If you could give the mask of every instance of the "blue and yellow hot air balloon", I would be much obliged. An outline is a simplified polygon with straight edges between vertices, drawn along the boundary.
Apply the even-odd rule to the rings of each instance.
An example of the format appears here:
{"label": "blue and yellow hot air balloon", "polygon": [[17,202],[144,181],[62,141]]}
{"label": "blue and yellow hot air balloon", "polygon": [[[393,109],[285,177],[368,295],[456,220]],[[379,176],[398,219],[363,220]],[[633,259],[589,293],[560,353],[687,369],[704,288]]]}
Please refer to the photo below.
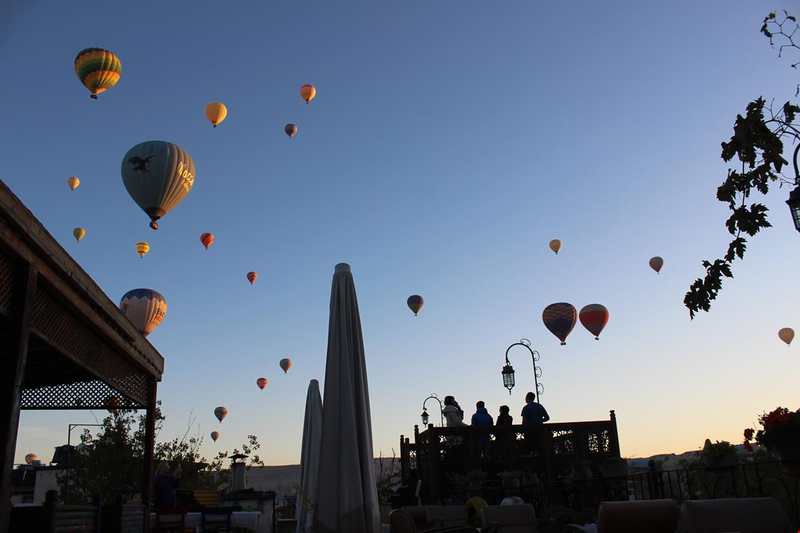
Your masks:
{"label": "blue and yellow hot air balloon", "polygon": [[132,198],[151,219],[150,227],[158,229],[157,221],[182,201],[192,188],[195,182],[195,168],[192,158],[186,151],[174,144],[163,141],[148,141],[136,145],[128,151],[122,161],[121,172],[124,185]]}
{"label": "blue and yellow hot air balloon", "polygon": [[143,288],[138,288],[128,292],[121,298],[120,307],[125,315],[129,318],[135,327],[146,337],[160,325],[165,316],[167,308],[167,303],[164,297],[155,290]]}
{"label": "blue and yellow hot air balloon", "polygon": [[419,295],[413,295],[407,298],[407,306],[413,311],[416,317],[418,313],[424,305],[424,298]]}
{"label": "blue and yellow hot air balloon", "polygon": [[543,312],[542,317],[544,324],[551,333],[561,340],[561,345],[565,345],[567,337],[573,329],[576,323],[578,316],[576,308],[571,304],[561,302],[552,304],[546,307]]}
{"label": "blue and yellow hot air balloon", "polygon": [[91,99],[97,99],[97,95],[112,87],[119,81],[121,74],[121,63],[118,57],[110,51],[99,48],[88,48],[79,52],[75,60],[75,72],[80,81],[91,93]]}

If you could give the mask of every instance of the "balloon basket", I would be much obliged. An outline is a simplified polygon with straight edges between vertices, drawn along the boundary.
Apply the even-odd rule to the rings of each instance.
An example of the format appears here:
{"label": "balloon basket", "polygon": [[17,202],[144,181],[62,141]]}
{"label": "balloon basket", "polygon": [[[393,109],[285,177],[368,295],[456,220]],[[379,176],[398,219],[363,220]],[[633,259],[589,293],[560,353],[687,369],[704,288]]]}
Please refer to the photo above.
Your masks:
{"label": "balloon basket", "polygon": [[98,98],[99,97],[95,94],[90,95],[90,98],[93,99],[97,100]]}

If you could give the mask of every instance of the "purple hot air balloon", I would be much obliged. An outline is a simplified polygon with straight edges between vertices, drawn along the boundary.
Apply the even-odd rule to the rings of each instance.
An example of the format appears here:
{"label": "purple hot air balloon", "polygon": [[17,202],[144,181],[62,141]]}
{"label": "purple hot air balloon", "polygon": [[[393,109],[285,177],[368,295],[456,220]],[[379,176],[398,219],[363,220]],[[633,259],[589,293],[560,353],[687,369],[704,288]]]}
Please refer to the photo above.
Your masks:
{"label": "purple hot air balloon", "polygon": [[546,307],[543,312],[542,317],[544,324],[550,332],[561,340],[561,345],[565,345],[567,337],[573,329],[579,316],[576,309],[572,304],[562,302],[552,304]]}

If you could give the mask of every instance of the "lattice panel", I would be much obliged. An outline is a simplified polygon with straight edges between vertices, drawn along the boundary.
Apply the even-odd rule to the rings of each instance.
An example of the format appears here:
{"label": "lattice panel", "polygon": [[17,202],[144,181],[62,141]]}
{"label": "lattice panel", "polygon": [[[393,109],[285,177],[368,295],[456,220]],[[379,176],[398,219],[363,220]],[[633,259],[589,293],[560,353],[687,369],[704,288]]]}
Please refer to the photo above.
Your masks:
{"label": "lattice panel", "polygon": [[588,433],[588,448],[591,453],[606,453],[610,451],[609,433],[606,429],[598,433]]}
{"label": "lattice panel", "polygon": [[413,472],[417,470],[417,453],[415,448],[411,448],[408,452],[409,466],[409,470]]}
{"label": "lattice panel", "polygon": [[538,440],[532,432],[524,433],[526,432],[515,431],[513,434],[513,440],[514,452],[517,457],[532,458],[538,457],[539,453],[539,447]]}
{"label": "lattice panel", "polygon": [[133,401],[144,406],[147,400],[147,373],[137,369],[125,360],[126,355],[113,349],[82,323],[68,310],[42,288],[37,288],[31,325],[32,329],[73,359],[85,366],[97,376],[110,384]]}
{"label": "lattice panel", "polygon": [[4,313],[8,315],[10,310],[13,291],[14,275],[15,271],[13,263],[0,253],[0,308]]}
{"label": "lattice panel", "polygon": [[575,450],[574,434],[573,430],[552,430],[552,442],[555,455],[573,455]]}
{"label": "lattice panel", "polygon": [[113,388],[99,380],[94,380],[62,385],[23,389],[21,403],[21,409],[62,409],[66,408],[83,409],[133,409],[146,407],[145,402],[138,403],[126,397]]}

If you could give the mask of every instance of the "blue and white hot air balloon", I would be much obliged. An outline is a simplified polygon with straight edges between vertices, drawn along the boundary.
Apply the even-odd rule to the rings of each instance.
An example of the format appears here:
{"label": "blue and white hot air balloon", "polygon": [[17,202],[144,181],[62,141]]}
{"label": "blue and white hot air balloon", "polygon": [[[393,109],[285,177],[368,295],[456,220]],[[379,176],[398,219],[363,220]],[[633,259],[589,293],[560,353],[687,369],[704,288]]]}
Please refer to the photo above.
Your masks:
{"label": "blue and white hot air balloon", "polygon": [[160,325],[165,316],[167,308],[167,303],[164,297],[155,290],[143,288],[138,288],[128,292],[121,298],[120,307],[125,315],[130,319],[133,324],[142,334],[145,337]]}

